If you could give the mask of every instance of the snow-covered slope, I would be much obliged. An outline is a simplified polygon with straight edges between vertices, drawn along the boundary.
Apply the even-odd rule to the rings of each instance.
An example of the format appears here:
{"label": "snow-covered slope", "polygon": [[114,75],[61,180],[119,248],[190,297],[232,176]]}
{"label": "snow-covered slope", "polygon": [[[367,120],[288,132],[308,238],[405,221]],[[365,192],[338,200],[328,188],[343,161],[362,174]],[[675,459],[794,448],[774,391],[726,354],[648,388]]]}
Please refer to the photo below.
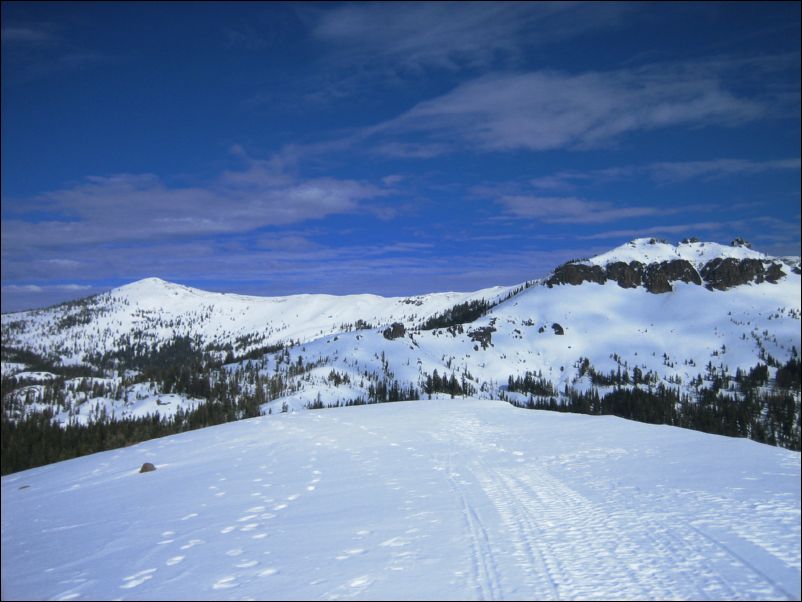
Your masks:
{"label": "snow-covered slope", "polygon": [[[800,276],[792,275],[775,285],[748,286],[728,291],[711,291],[701,286],[680,283],[671,294],[655,295],[641,288],[626,291],[613,282],[577,286],[531,287],[459,331],[443,329],[416,332],[405,338],[388,342],[377,332],[339,334],[338,338],[325,337],[296,349],[296,353],[355,374],[366,370],[381,372],[381,353],[389,360],[394,377],[401,382],[421,383],[427,374],[470,374],[478,391],[484,383],[505,387],[508,377],[538,371],[560,391],[567,385],[585,390],[592,385],[589,375],[582,373],[581,359],[586,358],[594,369],[605,374],[622,368],[631,373],[636,369],[656,375],[658,383],[689,388],[694,377],[705,372],[708,364],[733,376],[739,368],[747,371],[769,355],[784,360],[800,349]],[[493,329],[486,347],[472,338],[472,333],[482,329]],[[555,334],[554,324],[559,325],[562,334]],[[487,389],[488,393],[497,394],[499,390]]]}
{"label": "snow-covered slope", "polygon": [[601,254],[587,260],[591,264],[604,266],[617,261],[629,262],[635,261],[647,264],[651,263],[676,260],[686,260],[694,264],[697,269],[701,269],[705,264],[717,258],[747,259],[770,260],[770,256],[754,250],[749,246],[739,244],[723,245],[718,243],[693,240],[687,240],[675,245],[655,238],[639,238]]}
{"label": "snow-covered slope", "polygon": [[[435,400],[268,416],[186,433],[2,477],[2,593],[4,599],[201,599],[605,599],[767,600],[800,598],[800,453],[666,426],[645,425],[608,416],[585,416],[521,410],[497,401]],[[137,473],[146,460],[158,466],[156,472]]]}
{"label": "snow-covered slope", "polygon": [[[675,246],[652,239],[638,239],[591,259],[567,262],[545,279],[516,287],[497,287],[473,293],[441,293],[408,298],[312,295],[264,298],[206,292],[150,278],[74,304],[2,316],[4,349],[26,349],[69,365],[93,360],[93,354],[117,350],[152,349],[183,336],[196,337],[199,348],[228,363],[221,369],[239,391],[266,401],[264,412],[388,399],[375,391],[397,384],[404,397],[425,397],[448,389],[431,384],[432,377],[450,379],[448,393],[465,394],[529,404],[533,391],[509,388],[509,380],[530,375],[541,383],[535,395],[565,403],[574,392],[604,395],[622,388],[666,389],[677,402],[721,395],[738,402],[746,397],[742,376],[759,367],[766,375],[762,381],[753,380],[750,394],[773,395],[770,384],[781,366],[799,356],[800,344],[801,291],[799,258],[772,258],[740,244],[730,245],[687,241]],[[109,386],[93,395],[67,396],[55,408],[60,422],[96,416],[99,407],[115,417],[137,416],[155,404],[163,417],[196,403],[185,396],[160,405],[165,393],[198,394],[168,386],[162,392],[134,374],[124,379],[125,364],[107,363],[101,366]],[[7,395],[17,417],[41,406],[49,379],[18,378],[19,387]],[[449,326],[421,328],[430,317],[447,315],[455,306],[483,300],[488,304],[465,320],[446,320]],[[760,440],[780,440],[770,422],[788,422],[787,417],[757,409],[768,430]],[[150,398],[136,407],[125,393],[132,384],[151,387]],[[3,365],[3,374],[34,374],[18,357]],[[790,408],[790,431],[798,433],[799,410]],[[753,436],[753,429],[741,421],[738,434]],[[793,404],[799,405],[799,390],[791,391]],[[213,382],[220,381],[215,374],[203,376]],[[389,324],[404,325],[386,333]]]}
{"label": "snow-covered slope", "polygon": [[90,353],[103,353],[139,341],[158,345],[177,336],[199,337],[202,344],[220,347],[231,344],[238,355],[254,348],[312,340],[321,336],[367,326],[378,327],[397,322],[416,324],[457,304],[480,299],[494,302],[510,293],[512,287],[496,287],[471,293],[441,293],[401,298],[387,298],[374,295],[297,295],[285,297],[259,297],[203,291],[155,278],[148,278],[87,299],[46,309],[2,315],[4,344],[29,349],[46,355],[55,354],[66,363],[79,363]]}

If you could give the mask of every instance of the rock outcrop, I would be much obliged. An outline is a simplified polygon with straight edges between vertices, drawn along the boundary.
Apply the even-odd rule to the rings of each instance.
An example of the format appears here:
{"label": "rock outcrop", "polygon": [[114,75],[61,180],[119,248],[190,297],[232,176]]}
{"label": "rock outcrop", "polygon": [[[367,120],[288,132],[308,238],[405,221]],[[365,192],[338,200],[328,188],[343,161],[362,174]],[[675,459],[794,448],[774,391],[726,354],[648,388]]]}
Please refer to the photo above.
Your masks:
{"label": "rock outcrop", "polygon": [[406,333],[404,325],[401,323],[396,322],[392,324],[382,332],[385,339],[392,340],[405,336]]}
{"label": "rock outcrop", "polygon": [[[627,263],[623,261],[612,261],[605,266],[588,263],[570,262],[557,267],[545,283],[550,288],[556,285],[579,285],[585,282],[603,284],[609,281],[616,282],[621,288],[636,288],[643,286],[650,292],[656,294],[671,292],[676,282],[704,285],[709,289],[723,290],[750,283],[758,284],[763,282],[776,283],[787,274],[783,267],[799,274],[799,266],[786,261],[787,265],[774,261],[757,258],[718,257],[706,262],[699,271],[690,260],[676,259],[645,264],[634,260]],[[750,248],[749,243],[737,238],[732,246]]]}
{"label": "rock outcrop", "polygon": [[725,290],[737,286],[749,283],[760,283],[766,281],[774,283],[786,275],[779,263],[770,262],[767,269],[762,260],[756,259],[715,258],[706,264],[702,269],[702,276],[708,289]]}

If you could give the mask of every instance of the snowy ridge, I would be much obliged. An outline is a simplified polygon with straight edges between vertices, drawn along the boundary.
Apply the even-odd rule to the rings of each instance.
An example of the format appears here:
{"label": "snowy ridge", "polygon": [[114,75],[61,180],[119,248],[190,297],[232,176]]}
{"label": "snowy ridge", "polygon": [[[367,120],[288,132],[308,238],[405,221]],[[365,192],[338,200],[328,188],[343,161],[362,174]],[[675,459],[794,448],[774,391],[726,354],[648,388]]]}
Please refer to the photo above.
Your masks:
{"label": "snowy ridge", "polygon": [[80,363],[86,353],[100,353],[113,350],[131,339],[141,338],[148,344],[166,341],[178,336],[200,337],[204,345],[238,344],[236,352],[244,353],[255,347],[310,341],[322,336],[345,331],[362,324],[377,327],[396,322],[416,324],[457,304],[480,299],[495,302],[509,294],[514,287],[495,287],[470,293],[437,293],[409,297],[387,298],[368,294],[343,296],[308,294],[280,297],[261,297],[204,291],[154,278],[147,278],[90,298],[81,303],[69,303],[47,309],[2,315],[4,343],[59,356],[64,363]]}
{"label": "snowy ridge", "polygon": [[[498,401],[459,400],[414,402],[268,416],[172,436],[2,477],[2,551],[4,599],[405,599],[643,599],[792,600],[800,597],[800,455],[748,441],[606,417],[520,410]],[[143,462],[156,464],[156,472],[137,473]]]}
{"label": "snowy ridge", "polygon": [[646,264],[675,260],[679,259],[689,261],[699,270],[706,264],[716,258],[771,260],[772,257],[745,246],[724,245],[713,242],[682,242],[676,245],[652,238],[638,238],[607,252],[586,260],[585,263],[602,266],[619,261],[627,263],[634,261]]}
{"label": "snowy ridge", "polygon": [[[94,354],[121,349],[160,347],[179,337],[196,337],[199,349],[225,363],[221,370],[244,394],[259,396],[264,413],[377,400],[377,387],[392,387],[422,397],[450,392],[526,404],[536,395],[565,400],[568,391],[605,395],[622,387],[662,388],[695,401],[706,387],[738,399],[745,394],[735,377],[764,365],[766,378],[773,379],[782,365],[798,356],[800,349],[801,286],[798,266],[784,260],[781,277],[720,290],[674,280],[666,292],[655,294],[642,286],[625,288],[614,280],[555,286],[536,281],[517,287],[496,287],[472,293],[440,293],[404,298],[384,298],[372,295],[302,295],[268,298],[206,292],[156,279],[146,279],[73,304],[2,316],[4,350],[19,348],[59,360],[53,366],[92,362]],[[190,397],[159,404],[160,395],[175,393],[173,383],[163,389],[121,366],[105,364],[106,386],[98,392],[69,393],[56,411],[58,421],[86,420],[105,407],[106,416],[137,416],[155,405],[163,417],[197,402]],[[627,260],[656,263],[683,257],[697,265],[721,259],[776,262],[772,258],[742,246],[728,247],[712,243],[684,243],[674,246],[649,239],[639,239],[585,262],[594,267]],[[21,374],[19,386],[7,394],[19,416],[39,407],[49,379],[35,379],[25,362],[4,356],[3,377]],[[455,306],[483,300],[488,304],[470,318],[422,328],[432,316],[447,315]],[[530,374],[541,383],[537,390],[511,390],[508,381]],[[138,403],[125,392],[133,384],[148,388],[151,401]],[[278,377],[269,395],[256,387]],[[397,334],[385,333],[388,324],[398,323]]]}

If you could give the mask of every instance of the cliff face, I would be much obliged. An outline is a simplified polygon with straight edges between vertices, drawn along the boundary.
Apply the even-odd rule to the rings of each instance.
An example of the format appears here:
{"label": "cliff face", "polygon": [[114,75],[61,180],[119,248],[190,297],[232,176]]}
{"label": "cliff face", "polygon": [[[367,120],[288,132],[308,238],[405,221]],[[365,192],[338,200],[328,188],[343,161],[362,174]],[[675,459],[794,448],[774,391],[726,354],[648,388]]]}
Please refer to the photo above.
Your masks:
{"label": "cliff face", "polygon": [[717,258],[706,263],[699,272],[689,261],[680,259],[646,264],[637,261],[612,263],[604,267],[600,266],[569,263],[559,266],[545,284],[550,287],[560,284],[578,285],[587,282],[602,284],[608,281],[613,281],[623,288],[636,288],[643,285],[649,292],[657,294],[673,291],[673,282],[692,283],[698,285],[704,284],[708,289],[724,290],[745,284],[766,282],[775,283],[786,274],[781,263],[751,259]]}
{"label": "cliff face", "polygon": [[[787,275],[783,267],[789,268],[772,257],[719,256],[695,262],[684,258],[676,258],[648,261],[633,260],[623,261],[614,254],[605,262],[572,261],[557,267],[545,283],[549,287],[562,284],[579,285],[585,282],[602,284],[612,280],[623,288],[636,288],[642,286],[652,293],[657,294],[673,291],[673,283],[680,282],[706,286],[710,290],[723,290],[751,283],[759,284],[764,282],[775,283]],[[652,239],[647,242],[635,241],[630,245],[641,245],[650,252],[652,247],[663,247],[663,252],[667,248],[673,251],[678,250],[663,242]],[[738,239],[730,246],[734,249],[748,249],[752,246]],[[697,241],[689,240],[686,244],[695,245]],[[644,256],[649,257],[648,251]]]}
{"label": "cliff face", "polygon": [[702,269],[702,275],[708,288],[722,290],[748,283],[761,283],[765,281],[776,284],[778,280],[786,275],[782,268],[781,264],[773,262],[765,262],[755,259],[744,259],[739,261],[732,258],[717,258],[707,263]]}

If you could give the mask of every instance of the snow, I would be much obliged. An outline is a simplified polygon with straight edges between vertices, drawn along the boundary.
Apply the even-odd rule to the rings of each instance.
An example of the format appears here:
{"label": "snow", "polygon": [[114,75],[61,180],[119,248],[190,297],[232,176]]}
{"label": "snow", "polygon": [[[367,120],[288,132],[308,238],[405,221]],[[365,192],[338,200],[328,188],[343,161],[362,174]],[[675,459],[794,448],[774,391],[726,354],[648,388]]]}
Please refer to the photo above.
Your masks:
{"label": "snow", "polygon": [[26,364],[17,362],[8,362],[4,361],[0,363],[0,373],[3,377],[7,376],[11,376],[26,370],[27,366]]}
{"label": "snow", "polygon": [[[290,350],[291,363],[301,356],[310,361],[322,361],[324,368],[318,369],[323,378],[299,381],[303,391],[270,403],[273,413],[286,401],[293,408],[303,407],[320,393],[324,405],[366,396],[343,387],[333,387],[324,380],[331,368],[350,375],[352,384],[360,382],[360,373],[382,374],[382,356],[400,385],[418,385],[436,370],[442,375],[469,373],[480,396],[494,397],[507,385],[507,377],[539,372],[561,392],[566,384],[582,391],[592,386],[579,378],[578,361],[586,357],[597,371],[606,373],[626,364],[631,372],[637,365],[644,373],[651,371],[669,388],[693,395],[692,379],[705,372],[709,362],[717,368],[724,364],[732,377],[738,368],[749,370],[761,361],[761,349],[783,362],[800,350],[800,275],[790,274],[776,284],[747,285],[724,291],[711,291],[695,284],[675,283],[673,292],[655,295],[642,288],[624,290],[614,282],[548,287],[535,285],[492,309],[487,315],[464,327],[464,334],[452,334],[443,329],[416,332],[389,342],[377,331],[359,331],[324,337]],[[485,349],[470,339],[469,331],[492,324],[496,330],[492,333],[492,344]],[[564,336],[555,335],[551,327],[554,322],[563,326]]]}
{"label": "snow", "polygon": [[[2,477],[2,575],[4,599],[669,599],[800,599],[800,454],[751,442],[615,418],[520,410],[501,402],[459,399],[422,401],[274,415],[198,430]],[[145,460],[158,466],[154,473],[137,473]]]}
{"label": "snow", "polygon": [[177,336],[201,337],[204,344],[233,345],[235,355],[258,347],[307,341],[347,330],[360,319],[377,328],[396,322],[419,323],[460,303],[481,299],[495,301],[507,295],[514,287],[494,287],[470,293],[449,292],[409,297],[388,298],[366,294],[341,296],[310,294],[281,297],[258,297],[204,291],[154,278],[147,278],[90,298],[82,305],[67,304],[43,310],[5,314],[1,317],[4,330],[8,329],[8,344],[33,350],[56,352],[63,364],[79,364],[85,355],[114,350],[141,336],[146,343],[168,341]]}
{"label": "snow", "polygon": [[[178,336],[199,336],[201,348],[212,344],[221,360],[230,344],[235,356],[276,344],[287,344],[290,361],[315,361],[318,367],[298,376],[283,374],[290,394],[265,404],[263,410],[301,409],[320,400],[326,406],[367,398],[368,389],[379,378],[420,389],[429,374],[468,376],[477,396],[490,398],[505,394],[508,377],[540,372],[559,392],[567,386],[582,391],[594,386],[578,369],[585,358],[598,373],[638,368],[680,395],[696,396],[695,379],[707,377],[708,365],[733,377],[737,369],[748,370],[772,357],[783,364],[802,349],[800,275],[785,267],[786,275],[776,283],[746,284],[722,291],[676,281],[671,292],[656,295],[643,288],[623,289],[617,283],[547,286],[534,281],[529,288],[497,287],[471,293],[439,293],[406,298],[384,298],[373,295],[258,297],[207,292],[153,278],[132,283],[79,304],[1,316],[4,334],[10,345],[57,357],[65,364],[80,364],[85,354],[167,342]],[[699,267],[714,257],[772,259],[754,250],[708,242],[669,244],[649,239],[638,239],[587,261],[599,264],[635,260],[645,263],[685,258]],[[167,406],[162,392],[146,383],[149,399],[133,404],[88,393],[66,395],[83,422],[105,408],[107,416],[141,416],[152,410],[171,417],[178,407],[190,407],[196,400],[172,398]],[[417,329],[429,317],[476,298],[502,302],[473,323],[464,325],[463,332]],[[263,376],[277,374],[281,353],[253,354]],[[408,335],[388,342],[381,332],[391,322],[404,322]],[[491,345],[482,349],[469,335],[478,327],[493,327]],[[109,396],[124,385],[119,368],[105,374],[115,379],[103,394]],[[42,388],[14,392],[15,399],[41,401]],[[332,369],[349,376],[350,384],[335,386],[326,378]],[[25,364],[3,363],[4,374],[26,370]],[[57,420],[67,422],[70,408],[58,408]],[[234,375],[244,361],[233,361],[224,368]],[[20,415],[41,408],[38,404],[21,405]],[[560,323],[565,335],[555,336],[550,325]],[[253,383],[240,380],[242,390],[253,392]],[[372,328],[353,330],[360,319]],[[129,402],[137,396],[129,390]]]}
{"label": "snow", "polygon": [[771,257],[743,246],[727,246],[712,242],[681,243],[677,245],[658,241],[652,238],[639,238],[590,259],[588,263],[603,266],[613,262],[622,261],[626,263],[637,261],[645,264],[682,259],[689,261],[698,269],[714,258],[756,259],[768,261]]}
{"label": "snow", "polygon": [[58,375],[45,371],[21,371],[13,374],[14,377],[19,381],[25,380],[44,381],[52,380],[58,378]]}

